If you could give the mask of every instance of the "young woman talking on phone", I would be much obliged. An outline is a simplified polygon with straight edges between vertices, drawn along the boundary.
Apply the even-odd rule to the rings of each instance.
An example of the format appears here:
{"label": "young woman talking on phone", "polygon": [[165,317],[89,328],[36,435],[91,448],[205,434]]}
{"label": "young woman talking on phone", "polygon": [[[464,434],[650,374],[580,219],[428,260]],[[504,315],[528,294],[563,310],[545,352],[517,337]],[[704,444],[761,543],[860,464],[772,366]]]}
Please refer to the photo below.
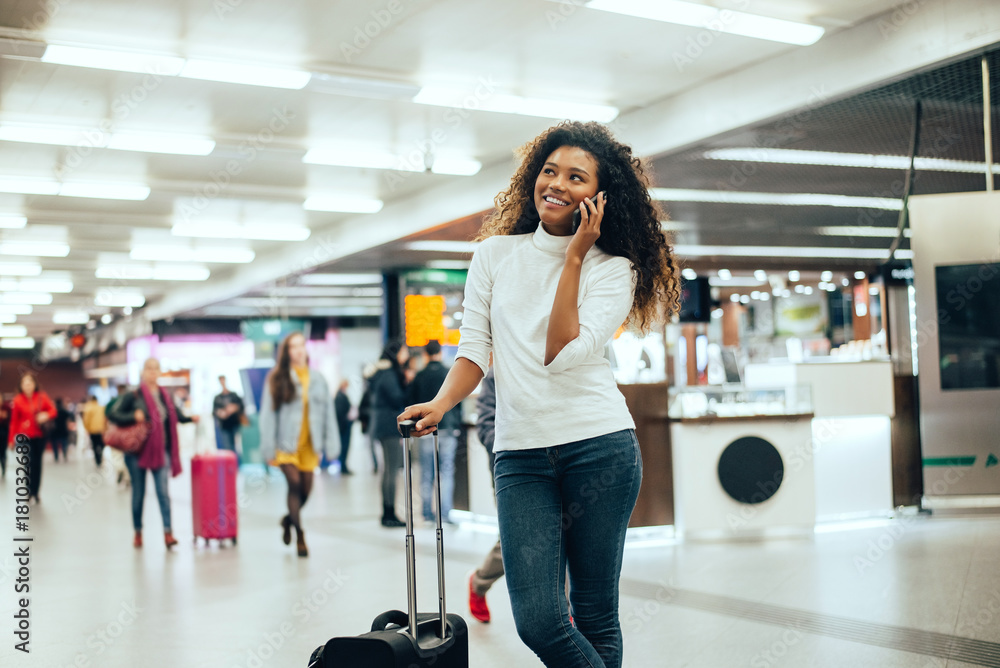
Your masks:
{"label": "young woman talking on phone", "polygon": [[[639,490],[642,466],[632,420],[603,353],[604,346],[624,323],[644,331],[675,308],[679,296],[675,264],[656,209],[648,193],[649,182],[640,162],[600,124],[568,122],[550,128],[522,149],[522,161],[508,189],[497,196],[495,210],[482,229],[483,242],[474,255],[467,281],[458,358],[434,400],[409,407],[399,418],[417,420],[415,435],[429,433],[447,411],[477,388],[493,354],[496,382],[495,480],[502,550],[513,613],[520,638],[550,667],[621,667],[622,639],[618,614],[619,582],[626,526]],[[568,568],[573,624],[563,589]],[[573,216],[579,210],[581,220],[575,234]]]}

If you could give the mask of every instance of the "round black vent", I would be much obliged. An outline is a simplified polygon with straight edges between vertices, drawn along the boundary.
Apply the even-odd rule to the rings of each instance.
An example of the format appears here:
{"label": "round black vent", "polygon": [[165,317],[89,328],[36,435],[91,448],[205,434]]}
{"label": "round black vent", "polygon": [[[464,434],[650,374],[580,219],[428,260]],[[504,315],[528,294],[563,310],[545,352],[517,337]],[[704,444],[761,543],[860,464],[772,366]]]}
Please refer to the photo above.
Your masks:
{"label": "round black vent", "polygon": [[730,497],[742,503],[755,504],[765,501],[774,495],[782,483],[784,469],[782,459],[776,448],[770,442],[758,437],[743,437],[733,442],[723,451],[718,464],[718,477],[723,488]]}

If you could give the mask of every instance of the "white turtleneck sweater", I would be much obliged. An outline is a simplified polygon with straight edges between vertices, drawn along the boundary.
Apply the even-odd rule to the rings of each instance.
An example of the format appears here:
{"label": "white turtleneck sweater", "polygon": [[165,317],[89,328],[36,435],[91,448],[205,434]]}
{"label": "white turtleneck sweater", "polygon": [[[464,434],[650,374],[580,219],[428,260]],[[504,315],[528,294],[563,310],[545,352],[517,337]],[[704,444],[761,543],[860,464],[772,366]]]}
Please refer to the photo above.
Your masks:
{"label": "white turtleneck sweater", "polygon": [[494,355],[497,402],[495,451],[551,447],[635,427],[603,352],[604,346],[625,321],[633,304],[635,277],[628,259],[612,256],[594,247],[587,253],[582,266],[578,299],[580,335],[565,346],[548,366],[544,365],[546,334],[556,290],[565,260],[566,250],[573,237],[549,235],[540,224],[533,234],[490,237],[475,252],[467,279],[458,357],[465,357],[487,372],[490,352]]}

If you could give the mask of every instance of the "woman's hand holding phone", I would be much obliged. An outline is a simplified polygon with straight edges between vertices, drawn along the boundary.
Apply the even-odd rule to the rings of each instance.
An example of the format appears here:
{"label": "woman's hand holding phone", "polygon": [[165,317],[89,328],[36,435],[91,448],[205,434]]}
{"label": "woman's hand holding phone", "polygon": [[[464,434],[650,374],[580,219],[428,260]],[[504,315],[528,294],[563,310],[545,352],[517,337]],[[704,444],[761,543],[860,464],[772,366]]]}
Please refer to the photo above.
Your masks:
{"label": "woman's hand holding phone", "polygon": [[585,199],[574,213],[573,226],[574,238],[567,249],[567,257],[576,257],[581,261],[600,236],[600,229],[603,218],[605,204],[608,196],[602,192],[598,192],[594,197]]}

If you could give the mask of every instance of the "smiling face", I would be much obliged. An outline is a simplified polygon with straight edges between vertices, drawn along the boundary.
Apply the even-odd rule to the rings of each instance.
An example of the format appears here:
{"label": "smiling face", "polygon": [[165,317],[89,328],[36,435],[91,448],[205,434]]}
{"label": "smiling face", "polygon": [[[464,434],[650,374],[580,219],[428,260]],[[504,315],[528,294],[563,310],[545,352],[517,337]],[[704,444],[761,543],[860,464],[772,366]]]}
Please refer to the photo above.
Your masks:
{"label": "smiling face", "polygon": [[551,153],[546,160],[536,180],[534,190],[534,202],[544,229],[551,234],[566,235],[571,234],[573,214],[586,197],[592,198],[598,193],[598,163],[590,153],[578,147],[570,146],[562,146]]}

